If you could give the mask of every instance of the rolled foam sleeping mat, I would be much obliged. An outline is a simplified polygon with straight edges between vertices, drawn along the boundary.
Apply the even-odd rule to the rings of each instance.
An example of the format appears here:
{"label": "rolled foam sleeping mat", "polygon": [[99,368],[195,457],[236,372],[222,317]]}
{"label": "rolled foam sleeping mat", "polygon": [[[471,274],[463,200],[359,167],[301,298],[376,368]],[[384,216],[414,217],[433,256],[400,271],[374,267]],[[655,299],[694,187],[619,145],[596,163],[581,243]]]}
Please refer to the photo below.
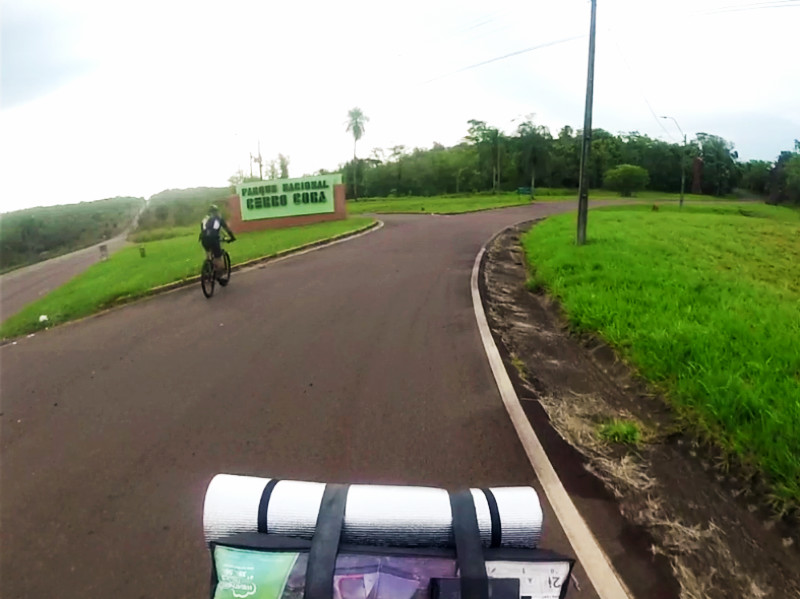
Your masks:
{"label": "rolled foam sleeping mat", "polygon": [[[204,506],[204,530],[207,543],[238,533],[259,532],[305,539],[313,537],[325,484],[319,483],[219,474],[213,478],[207,489]],[[348,493],[341,541],[345,544],[408,547],[454,547],[450,501],[447,490],[425,487],[370,485],[350,485]],[[543,518],[541,506],[536,491],[529,487],[501,487],[488,489],[471,489],[483,545],[487,547],[536,548],[541,537]]]}

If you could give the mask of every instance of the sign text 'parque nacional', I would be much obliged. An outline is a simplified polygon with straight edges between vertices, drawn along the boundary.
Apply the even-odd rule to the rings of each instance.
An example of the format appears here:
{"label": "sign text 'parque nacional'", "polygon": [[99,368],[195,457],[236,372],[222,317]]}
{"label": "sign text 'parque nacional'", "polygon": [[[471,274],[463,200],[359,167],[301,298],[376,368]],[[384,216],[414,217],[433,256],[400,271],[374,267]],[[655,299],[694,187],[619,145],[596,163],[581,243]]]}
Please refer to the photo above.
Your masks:
{"label": "sign text 'parque nacional'", "polygon": [[294,179],[269,180],[237,184],[237,190],[240,200],[243,221],[314,214],[331,213],[335,211],[334,198],[334,186],[342,182],[342,174],[332,174]]}

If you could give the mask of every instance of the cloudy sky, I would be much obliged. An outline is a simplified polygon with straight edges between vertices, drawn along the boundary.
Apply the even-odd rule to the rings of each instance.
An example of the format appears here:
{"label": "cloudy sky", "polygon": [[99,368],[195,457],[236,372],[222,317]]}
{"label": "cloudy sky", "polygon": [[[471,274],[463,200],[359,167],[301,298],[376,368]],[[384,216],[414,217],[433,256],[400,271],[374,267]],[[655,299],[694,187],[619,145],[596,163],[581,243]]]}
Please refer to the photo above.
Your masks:
{"label": "cloudy sky", "polygon": [[[249,155],[260,144],[265,160],[282,153],[289,156],[292,177],[336,166],[352,157],[352,139],[344,132],[347,110],[357,105],[371,118],[358,152],[366,156],[374,147],[451,145],[463,138],[469,118],[478,118],[511,132],[515,118],[529,114],[555,132],[563,125],[582,127],[590,6],[588,0],[408,0],[404,2],[341,0],[337,2],[230,0],[223,2],[167,0],[4,0],[0,14],[2,62],[0,66],[0,210],[92,200],[119,195],[149,196],[163,189],[223,185],[237,169],[249,170]],[[594,125],[615,132],[635,130],[668,140],[681,138],[674,124],[654,117],[665,113],[676,118],[686,133],[711,132],[733,140],[742,158],[773,159],[800,137],[800,67],[796,47],[800,21],[800,0],[599,0],[594,115]],[[477,67],[465,68],[529,48],[536,49]]]}

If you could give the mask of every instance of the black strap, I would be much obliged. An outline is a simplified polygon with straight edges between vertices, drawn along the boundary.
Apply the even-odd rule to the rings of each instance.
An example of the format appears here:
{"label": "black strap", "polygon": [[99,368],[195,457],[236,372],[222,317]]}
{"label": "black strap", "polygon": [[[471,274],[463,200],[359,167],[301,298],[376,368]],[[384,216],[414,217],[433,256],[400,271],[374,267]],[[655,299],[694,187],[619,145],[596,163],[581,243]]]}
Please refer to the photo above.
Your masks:
{"label": "black strap", "polygon": [[502,544],[502,529],[499,511],[495,496],[490,489],[486,488],[482,490],[486,498],[490,514],[491,528],[491,548],[499,548]]}
{"label": "black strap", "polygon": [[309,554],[305,583],[304,599],[333,599],[333,578],[343,523],[348,489],[348,485],[327,484],[324,491]]}
{"label": "black strap", "polygon": [[450,494],[450,500],[457,559],[460,575],[461,599],[488,599],[489,594],[488,585],[488,580],[476,512],[472,495],[469,490]]}
{"label": "black strap", "polygon": [[267,516],[269,501],[272,493],[279,480],[280,479],[270,479],[263,490],[259,504],[257,520],[257,529],[259,533],[268,533],[268,525]]}

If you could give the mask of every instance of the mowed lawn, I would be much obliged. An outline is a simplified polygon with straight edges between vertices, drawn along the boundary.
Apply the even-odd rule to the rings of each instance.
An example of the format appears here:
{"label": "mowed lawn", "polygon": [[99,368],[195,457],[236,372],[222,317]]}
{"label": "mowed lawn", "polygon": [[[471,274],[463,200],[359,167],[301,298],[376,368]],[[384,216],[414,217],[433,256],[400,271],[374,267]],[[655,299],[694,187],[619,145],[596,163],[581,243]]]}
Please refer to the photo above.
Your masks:
{"label": "mowed lawn", "polygon": [[[198,229],[182,229],[183,235],[127,247],[112,255],[107,261],[98,263],[41,299],[31,304],[2,323],[0,327],[0,338],[9,338],[82,317],[125,300],[143,296],[153,288],[198,276],[205,254],[198,240]],[[270,231],[239,234],[235,243],[224,246],[229,251],[234,265],[258,258],[272,256],[281,252],[369,227],[375,221],[369,218],[357,217],[344,220]],[[144,247],[146,257],[140,257],[139,246]],[[47,315],[47,322],[39,322],[40,315]]]}
{"label": "mowed lawn", "polygon": [[[348,201],[347,207],[349,214],[380,213],[419,213],[454,214],[495,209],[530,204],[531,200],[528,195],[520,195],[515,192],[505,192],[495,195],[432,196],[428,197],[418,196],[390,198],[368,198],[356,201]],[[537,190],[534,202],[577,201],[577,191],[565,189],[550,189],[545,188]],[[630,198],[623,198],[633,201],[675,202],[679,200],[679,194],[661,192],[643,191]],[[590,200],[621,200],[618,194],[604,190],[590,190]],[[685,201],[721,201],[715,197],[686,194]]]}
{"label": "mowed lawn", "polygon": [[714,441],[732,457],[766,475],[776,507],[800,506],[800,211],[757,204],[707,204],[686,206],[662,205],[657,212],[649,206],[624,206],[594,210],[589,213],[588,245],[575,246],[575,214],[550,218],[533,227],[522,239],[531,271],[530,287],[544,287],[560,300],[572,325],[579,331],[597,332],[619,350],[646,378],[659,386],[693,430]]}
{"label": "mowed lawn", "polygon": [[454,214],[528,204],[532,203],[528,195],[517,195],[515,192],[495,195],[453,196],[412,197],[367,199],[347,202],[348,214],[379,213],[421,213]]}

